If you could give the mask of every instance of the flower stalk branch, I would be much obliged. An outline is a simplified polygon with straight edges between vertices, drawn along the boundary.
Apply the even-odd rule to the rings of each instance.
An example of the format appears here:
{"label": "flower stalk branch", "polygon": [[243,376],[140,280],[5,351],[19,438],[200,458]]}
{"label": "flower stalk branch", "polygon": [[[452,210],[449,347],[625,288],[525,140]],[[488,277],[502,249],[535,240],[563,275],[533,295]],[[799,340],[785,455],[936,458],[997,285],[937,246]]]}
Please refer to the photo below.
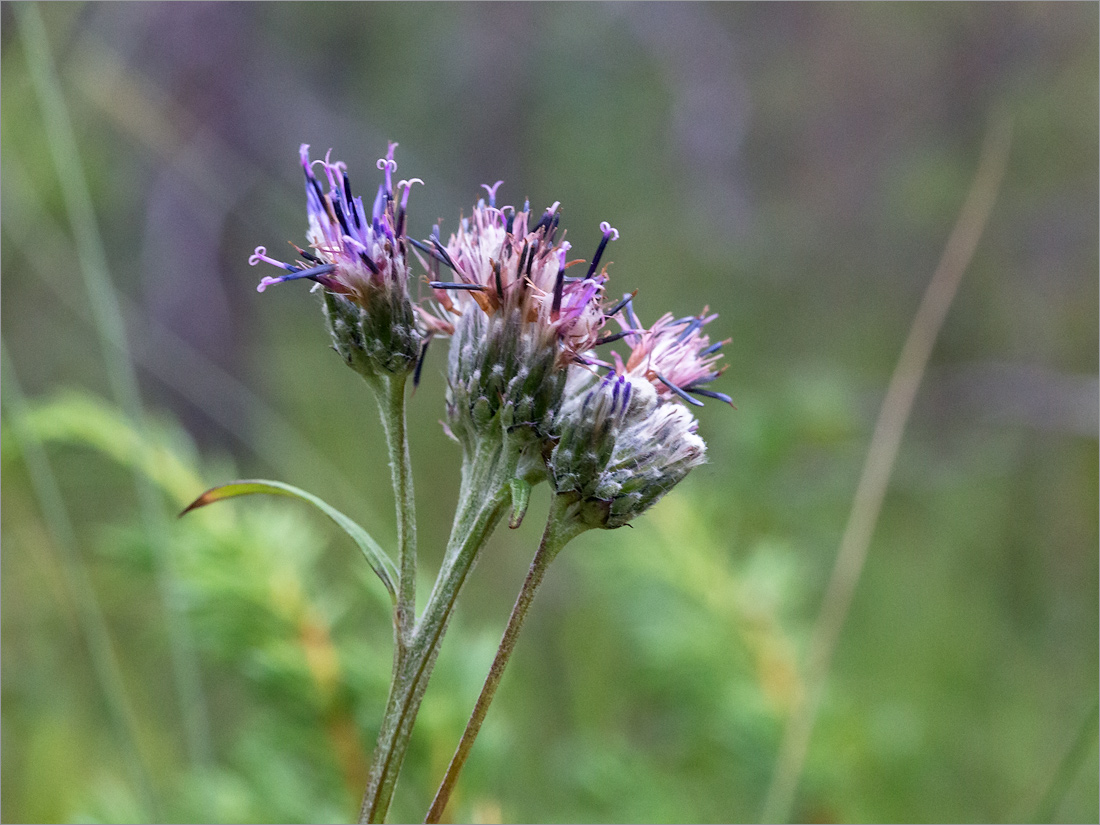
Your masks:
{"label": "flower stalk branch", "polygon": [[425,823],[437,823],[443,815],[460,773],[479,732],[516,644],[520,631],[549,565],[567,543],[589,528],[570,515],[571,496],[555,495],[553,500],[542,538],[511,613],[505,630],[484,684],[462,736],[425,819]]}
{"label": "flower stalk branch", "polygon": [[384,822],[407,750],[414,722],[459,593],[482,547],[508,508],[511,499],[510,484],[516,473],[520,452],[506,437],[498,440],[486,439],[475,453],[464,462],[459,506],[443,564],[423,614],[410,639],[405,655],[396,661],[395,674],[360,813],[360,823]]}

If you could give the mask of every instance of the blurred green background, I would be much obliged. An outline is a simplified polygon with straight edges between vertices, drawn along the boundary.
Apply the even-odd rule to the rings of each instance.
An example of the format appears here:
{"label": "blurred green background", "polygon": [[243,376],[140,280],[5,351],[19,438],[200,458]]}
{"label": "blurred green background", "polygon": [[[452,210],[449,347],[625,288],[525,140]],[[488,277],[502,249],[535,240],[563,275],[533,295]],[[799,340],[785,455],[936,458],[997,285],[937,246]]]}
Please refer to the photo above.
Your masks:
{"label": "blurred green background", "polygon": [[[790,817],[816,821],[1098,820],[1098,10],[1096,4],[130,4],[2,5],[3,295],[2,814],[4,821],[339,821],[354,818],[392,661],[386,601],[354,547],[318,514],[293,501],[239,500],[176,522],[174,512],[206,486],[238,477],[274,477],[309,489],[360,520],[387,545],[395,536],[384,446],[367,388],[329,350],[316,299],[298,284],[256,295],[252,248],[302,241],[305,225],[297,145],[345,160],[359,189],[370,192],[387,139],[399,141],[399,175],[425,179],[412,195],[410,234],[424,237],[439,217],[445,236],[487,183],[503,178],[503,202],[561,203],[575,253],[590,256],[606,219],[623,235],[609,250],[612,294],[637,288],[641,317],[717,310],[712,337],[731,337],[722,386],[738,409],[711,404],[699,413],[711,460],[631,529],[582,536],[553,566],[455,797],[450,813],[462,821],[741,821],[760,817],[785,720],[801,689],[808,644],[881,400],[909,324],[972,179],[990,118],[1011,115],[1015,132],[1002,192],[931,359],[837,655]],[[460,733],[535,545],[546,504],[542,489],[523,528],[495,535],[465,592],[425,701],[391,820],[421,818]],[[441,432],[444,344],[435,345],[410,409],[425,585],[437,566],[453,512],[460,454]],[[61,97],[45,109],[32,78],[52,63]],[[60,102],[73,125],[75,158],[48,116]],[[82,212],[74,167],[88,177],[95,220]],[[50,54],[41,52],[27,19],[41,19]]]}

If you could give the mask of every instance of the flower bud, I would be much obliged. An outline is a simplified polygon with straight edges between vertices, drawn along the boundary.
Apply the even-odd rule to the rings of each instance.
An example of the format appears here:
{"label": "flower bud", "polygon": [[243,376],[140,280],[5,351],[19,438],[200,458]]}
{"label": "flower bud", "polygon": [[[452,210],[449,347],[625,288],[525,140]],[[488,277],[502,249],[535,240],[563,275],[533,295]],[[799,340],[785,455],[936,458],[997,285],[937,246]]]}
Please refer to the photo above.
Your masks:
{"label": "flower bud", "polygon": [[610,374],[582,395],[566,403],[557,425],[558,441],[548,461],[550,480],[558,494],[574,497],[576,516],[589,527],[617,528],[641,514],[705,459],[705,444],[696,433],[697,421],[683,406],[660,400],[651,382],[635,377]]}
{"label": "flower bud", "polygon": [[684,406],[662,401],[651,416],[639,420],[620,434],[611,460],[594,495],[597,500],[609,502],[605,528],[621,527],[650,507],[684,478],[695,467],[705,462],[706,444],[697,433],[697,420]]}
{"label": "flower bud", "polygon": [[343,294],[325,291],[323,297],[325,318],[331,335],[334,348],[347,364],[366,378],[381,374],[407,374],[414,371],[421,351],[423,339],[408,299],[395,291],[382,292],[372,298],[369,311]]}
{"label": "flower bud", "polygon": [[512,432],[524,427],[538,434],[548,432],[560,405],[567,372],[557,367],[557,350],[546,346],[538,330],[523,323],[515,313],[488,316],[472,305],[459,317],[451,345],[448,370],[447,413],[452,431],[468,446],[484,435],[501,426]]}

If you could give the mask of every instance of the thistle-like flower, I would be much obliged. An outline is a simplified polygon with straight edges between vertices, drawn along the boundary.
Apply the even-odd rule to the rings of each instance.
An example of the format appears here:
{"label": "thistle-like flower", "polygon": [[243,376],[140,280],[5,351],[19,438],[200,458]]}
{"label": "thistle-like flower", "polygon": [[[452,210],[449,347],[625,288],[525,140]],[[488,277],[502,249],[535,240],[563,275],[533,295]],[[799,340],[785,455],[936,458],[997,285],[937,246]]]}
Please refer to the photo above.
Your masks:
{"label": "thistle-like flower", "polygon": [[625,364],[617,353],[613,355],[618,373],[644,378],[653,384],[663,399],[677,398],[696,407],[704,404],[694,396],[713,398],[732,405],[729,395],[703,387],[720,376],[724,368],[714,368],[721,355],[720,350],[730,339],[712,344],[702,328],[717,318],[716,314],[708,315],[708,308],[698,315],[675,319],[671,313],[666,313],[647,330],[642,327],[633,309],[631,296],[627,295],[621,303],[622,311],[617,317],[623,329],[622,335],[632,350]]}
{"label": "thistle-like flower", "polygon": [[[421,355],[423,338],[408,293],[409,272],[406,227],[407,204],[412,184],[424,182],[417,178],[393,183],[395,143],[390,142],[387,155],[376,164],[385,173],[368,216],[362,198],[353,195],[345,163],[328,159],[309,161],[308,144],[300,147],[307,201],[309,251],[295,246],[301,262],[286,263],[268,256],[265,248],[258,246],[248,262],[253,265],[264,262],[285,270],[287,274],[263,278],[256,289],[261,292],[272,284],[308,278],[323,289],[326,315],[335,348],[348,364],[367,377],[383,374],[407,374],[414,370]],[[313,170],[319,164],[328,184],[327,193]]]}
{"label": "thistle-like flower", "polygon": [[590,371],[575,366],[570,385],[572,390],[556,425],[557,443],[548,460],[549,476],[557,494],[574,498],[574,516],[588,527],[619,528],[650,507],[705,459],[706,445],[697,433],[698,421],[681,402],[701,407],[697,394],[731,403],[730,396],[704,388],[723,371],[715,367],[724,341],[712,345],[702,328],[718,316],[706,314],[678,319],[667,313],[648,329],[642,327],[632,307],[632,296],[627,295],[608,313],[617,316],[623,331],[612,337],[624,337],[631,350],[626,361],[613,352],[614,369],[594,386]]}
{"label": "thistle-like flower", "polygon": [[[436,231],[428,242],[416,246],[427,256],[436,302],[433,311],[421,313],[428,330],[453,336],[448,373],[448,410],[451,429],[468,448],[497,424],[512,433],[522,426],[543,437],[548,433],[559,408],[570,363],[589,363],[588,351],[599,341],[599,332],[606,319],[600,304],[607,275],[598,267],[607,243],[619,234],[606,223],[601,226],[603,237],[584,277],[567,277],[566,269],[582,261],[568,261],[569,243],[559,236],[559,204],[553,204],[534,224],[528,203],[521,212],[509,206],[498,208],[495,202],[498,183],[487,189],[489,201],[480,200],[470,217],[462,219],[458,232],[444,245]],[[440,280],[440,266],[450,269],[452,280]]]}
{"label": "thistle-like flower", "polygon": [[683,405],[660,398],[652,383],[640,377],[611,373],[586,392],[566,402],[559,422],[558,441],[548,461],[550,481],[557,494],[573,498],[573,516],[587,527],[612,529],[622,526],[648,509],[685,477],[689,471],[705,461],[706,445],[697,434],[697,420]]}

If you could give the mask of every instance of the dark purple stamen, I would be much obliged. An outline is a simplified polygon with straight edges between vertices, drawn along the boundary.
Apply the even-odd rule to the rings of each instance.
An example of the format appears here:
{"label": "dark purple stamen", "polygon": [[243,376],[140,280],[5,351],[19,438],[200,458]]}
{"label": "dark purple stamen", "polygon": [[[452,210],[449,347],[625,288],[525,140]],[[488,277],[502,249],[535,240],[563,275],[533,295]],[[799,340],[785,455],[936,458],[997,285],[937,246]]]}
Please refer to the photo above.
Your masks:
{"label": "dark purple stamen", "polygon": [[676,339],[676,344],[683,341],[702,326],[702,321],[698,318],[694,318],[688,326]]}
{"label": "dark purple stamen", "polygon": [[560,220],[560,214],[555,213],[548,232],[547,242],[551,247],[554,243]]}
{"label": "dark purple stamen", "polygon": [[544,228],[548,227],[550,223],[550,213],[546,211],[535,225],[529,229],[529,233],[535,233]]}
{"label": "dark purple stamen", "polygon": [[360,259],[362,260],[374,275],[380,274],[380,270],[377,265],[366,252],[360,250],[359,255]]}
{"label": "dark purple stamen", "polygon": [[721,371],[715,371],[702,377],[698,378],[691,382],[691,385],[684,388],[689,391],[698,385],[710,383],[717,379],[721,375]]}
{"label": "dark purple stamen", "polygon": [[689,395],[678,386],[671,382],[658,372],[657,375],[658,379],[675,394],[690,404],[702,407],[703,403],[694,398]]}
{"label": "dark purple stamen", "polygon": [[604,313],[606,317],[611,317],[628,306],[634,297],[636,296],[637,290],[633,292],[624,295],[622,299],[611,308]]}
{"label": "dark purple stamen", "polygon": [[733,406],[731,397],[723,393],[704,389],[693,388],[688,390],[689,392],[722,401]]}
{"label": "dark purple stamen", "polygon": [[613,342],[621,339],[627,336],[641,332],[640,330],[632,329],[627,329],[625,330],[602,337],[596,340],[595,345],[597,346]]}
{"label": "dark purple stamen", "polygon": [[430,247],[423,243],[412,238],[408,238],[409,242],[413,244],[418,249],[431,257],[433,261],[440,262],[456,271],[457,269],[449,257],[445,258],[434,248]]}
{"label": "dark purple stamen", "polygon": [[[529,250],[529,245],[527,241],[525,241],[519,260],[517,267],[517,273],[523,273],[525,263]],[[511,249],[510,247],[506,247],[506,251]],[[532,252],[532,258],[534,257]]]}
{"label": "dark purple stamen", "polygon": [[705,356],[711,354],[720,350],[724,344],[724,341],[720,341],[710,346],[703,350],[698,354],[701,356]]}
{"label": "dark purple stamen", "polygon": [[353,203],[353,198],[351,190],[349,178],[345,170],[343,174],[343,185],[345,201],[349,206]]}
{"label": "dark purple stamen", "polygon": [[484,291],[485,287],[479,284],[473,284],[454,282],[450,282],[430,281],[429,286],[434,289],[455,290],[478,291]]}
{"label": "dark purple stamen", "polygon": [[279,281],[282,282],[301,279],[315,279],[319,276],[324,276],[336,269],[335,264],[325,264],[311,268],[299,270],[292,270],[290,275],[280,276]]}
{"label": "dark purple stamen", "polygon": [[[634,311],[631,300],[626,300],[624,309],[624,313],[632,327],[639,328],[642,326]],[[632,299],[633,295],[629,296]]]}
{"label": "dark purple stamen", "polygon": [[440,242],[437,235],[433,235],[430,239],[436,252],[440,258],[441,262],[443,263],[453,270],[458,271],[457,267],[453,262],[444,246]]}
{"label": "dark purple stamen", "polygon": [[528,257],[526,268],[526,275],[529,279],[531,276],[531,271],[534,259],[539,249],[539,241],[536,239]]}
{"label": "dark purple stamen", "polygon": [[499,262],[494,262],[493,269],[496,290],[501,299],[503,299],[504,295],[501,272],[501,267]]}
{"label": "dark purple stamen", "polygon": [[590,265],[586,278],[591,278],[595,271],[610,239],[612,235],[611,231],[605,231]]}
{"label": "dark purple stamen", "polygon": [[413,384],[414,390],[418,387],[420,380],[423,366],[425,362],[426,352],[431,341],[430,337],[426,338],[421,346],[418,360],[413,375]]}
{"label": "dark purple stamen", "polygon": [[307,168],[306,173],[307,188],[312,187],[313,191],[319,202],[323,204],[323,190],[320,183],[312,174],[311,170]]}
{"label": "dark purple stamen", "polygon": [[311,262],[315,264],[319,265],[323,264],[323,261],[311,253],[304,250],[298,249],[300,257],[307,261]]}
{"label": "dark purple stamen", "polygon": [[565,270],[562,266],[557,274],[552,305],[552,314],[556,317],[560,310],[563,294],[565,275]]}
{"label": "dark purple stamen", "polygon": [[334,199],[333,209],[345,235],[351,235],[351,234],[344,212],[344,208],[337,194],[337,195]]}

